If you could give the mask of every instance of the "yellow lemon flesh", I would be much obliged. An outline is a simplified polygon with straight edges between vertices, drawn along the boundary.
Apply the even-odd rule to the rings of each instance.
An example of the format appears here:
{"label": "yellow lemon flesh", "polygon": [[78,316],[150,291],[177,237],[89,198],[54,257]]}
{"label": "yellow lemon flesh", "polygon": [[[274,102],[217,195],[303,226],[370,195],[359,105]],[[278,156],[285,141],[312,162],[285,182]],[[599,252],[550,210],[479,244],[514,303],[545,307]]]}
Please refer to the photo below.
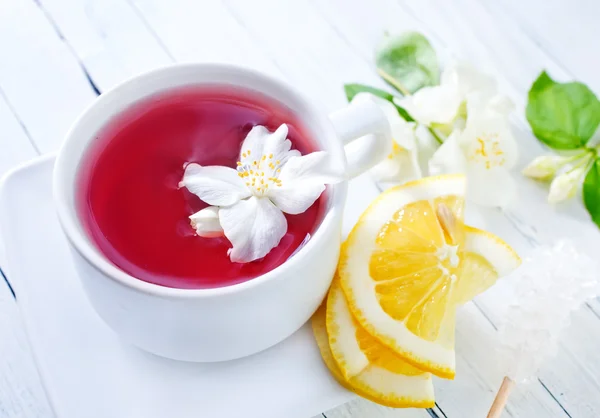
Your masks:
{"label": "yellow lemon flesh", "polygon": [[345,387],[363,397],[380,404],[392,407],[432,407],[435,403],[431,375],[411,366],[396,356],[388,349],[377,342],[353,320],[338,282],[334,282],[327,300],[327,307],[322,306],[314,316],[312,321],[315,337],[325,363],[335,378]]}
{"label": "yellow lemon flesh", "polygon": [[453,378],[455,374],[454,333],[456,306],[468,301],[495,283],[497,278],[510,273],[521,263],[518,255],[500,239],[489,233],[465,226],[463,222],[464,198],[466,186],[464,177],[459,174],[426,178],[387,190],[378,197],[363,214],[351,232],[342,249],[338,271],[342,288],[352,315],[364,330],[379,343],[417,368],[447,378]]}

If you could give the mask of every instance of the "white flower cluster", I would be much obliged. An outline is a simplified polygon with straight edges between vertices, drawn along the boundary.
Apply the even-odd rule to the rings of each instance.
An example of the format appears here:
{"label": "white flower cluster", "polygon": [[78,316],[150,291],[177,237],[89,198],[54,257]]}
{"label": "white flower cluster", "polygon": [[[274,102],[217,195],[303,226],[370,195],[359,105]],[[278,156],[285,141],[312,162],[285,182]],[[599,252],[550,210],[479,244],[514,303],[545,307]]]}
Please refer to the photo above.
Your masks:
{"label": "white flower cluster", "polygon": [[[508,98],[498,93],[495,81],[490,77],[464,64],[452,64],[442,73],[440,85],[422,88],[412,95],[394,99],[393,103],[367,93],[359,93],[353,100],[373,99],[377,101],[388,116],[394,139],[393,151],[387,159],[373,169],[373,175],[381,187],[385,188],[428,175],[463,173],[468,177],[468,198],[476,203],[487,206],[506,206],[515,194],[515,185],[510,171],[516,163],[518,156],[517,144],[509,127],[508,116],[514,106]],[[405,110],[416,121],[408,122],[400,116],[396,106]]]}

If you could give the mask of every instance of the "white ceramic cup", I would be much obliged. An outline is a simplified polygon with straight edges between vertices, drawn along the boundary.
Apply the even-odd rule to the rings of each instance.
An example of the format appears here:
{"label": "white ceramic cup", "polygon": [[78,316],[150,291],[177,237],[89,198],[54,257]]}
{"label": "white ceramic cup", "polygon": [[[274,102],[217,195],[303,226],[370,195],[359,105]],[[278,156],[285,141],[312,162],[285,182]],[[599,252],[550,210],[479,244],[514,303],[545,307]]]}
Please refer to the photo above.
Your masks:
{"label": "white ceramic cup", "polygon": [[145,282],[129,275],[112,264],[95,246],[82,227],[75,205],[75,196],[79,165],[83,156],[98,132],[116,116],[140,100],[173,88],[211,84],[235,86],[260,92],[288,106],[304,123],[321,149],[329,152],[334,161],[346,167],[349,178],[366,170],[386,156],[391,146],[389,127],[385,116],[376,104],[368,100],[352,104],[328,117],[312,105],[298,92],[278,80],[251,70],[221,64],[182,64],[159,69],[129,80],[102,95],[82,114],[68,133],[55,163],[53,183],[55,203],[62,228],[70,243],[75,265],[89,300],[101,318],[123,339],[149,352],[172,359],[205,362],[221,361],[243,357],[264,350],[291,335],[309,319],[324,298],[337,264],[341,241],[341,223],[347,188],[347,181],[331,187],[324,219],[308,243],[282,265],[263,275],[243,283],[214,289],[183,289],[169,288]]}

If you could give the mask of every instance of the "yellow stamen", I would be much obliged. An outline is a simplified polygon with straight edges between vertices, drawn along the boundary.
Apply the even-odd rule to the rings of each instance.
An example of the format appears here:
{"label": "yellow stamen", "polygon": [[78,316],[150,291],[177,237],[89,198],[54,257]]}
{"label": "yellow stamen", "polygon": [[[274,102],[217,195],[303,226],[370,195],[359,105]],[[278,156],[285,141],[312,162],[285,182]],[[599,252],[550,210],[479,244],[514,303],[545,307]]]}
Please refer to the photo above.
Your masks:
{"label": "yellow stamen", "polygon": [[479,141],[480,147],[480,148],[475,152],[485,157],[486,156],[487,156],[485,148],[485,144],[483,140],[481,138],[477,138],[478,143]]}
{"label": "yellow stamen", "polygon": [[248,157],[250,155],[251,153],[251,152],[249,149],[247,152]]}
{"label": "yellow stamen", "polygon": [[274,163],[278,165],[280,164],[280,161],[278,160]]}
{"label": "yellow stamen", "polygon": [[237,163],[237,166],[242,166],[242,164],[239,160]]}
{"label": "yellow stamen", "polygon": [[269,155],[269,159],[272,159],[273,158],[273,154],[272,153]]}

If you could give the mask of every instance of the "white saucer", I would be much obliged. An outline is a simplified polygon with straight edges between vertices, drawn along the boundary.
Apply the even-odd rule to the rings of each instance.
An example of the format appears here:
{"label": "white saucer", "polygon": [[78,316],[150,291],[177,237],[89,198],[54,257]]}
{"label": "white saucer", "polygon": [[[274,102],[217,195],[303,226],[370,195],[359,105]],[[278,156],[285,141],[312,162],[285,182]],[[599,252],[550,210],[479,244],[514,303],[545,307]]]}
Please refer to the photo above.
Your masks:
{"label": "white saucer", "polygon": [[[309,326],[305,325],[289,339],[266,351],[244,359],[224,363],[194,364],[171,361],[156,357],[123,343],[99,318],[88,303],[72,265],[68,248],[54,212],[51,185],[54,157],[42,157],[12,172],[7,178],[0,191],[0,226],[7,253],[7,275],[14,287],[40,373],[55,413],[60,418],[138,418],[261,417],[307,418],[346,402],[354,396],[339,386],[331,377],[322,363]],[[367,178],[358,178],[351,183],[344,225],[346,232],[378,192]]]}

